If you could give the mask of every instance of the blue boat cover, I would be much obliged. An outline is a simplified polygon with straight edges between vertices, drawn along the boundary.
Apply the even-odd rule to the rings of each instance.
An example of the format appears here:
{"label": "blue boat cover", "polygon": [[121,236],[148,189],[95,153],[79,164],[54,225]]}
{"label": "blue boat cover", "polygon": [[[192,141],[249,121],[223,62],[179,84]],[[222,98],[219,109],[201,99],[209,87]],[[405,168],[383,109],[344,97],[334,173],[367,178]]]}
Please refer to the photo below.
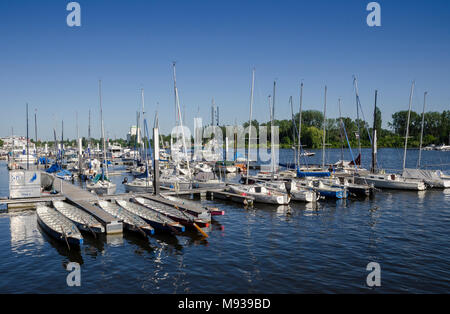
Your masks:
{"label": "blue boat cover", "polygon": [[55,163],[56,164],[53,164],[50,168],[45,171],[48,173],[54,173],[60,171],[62,169],[59,165]]}

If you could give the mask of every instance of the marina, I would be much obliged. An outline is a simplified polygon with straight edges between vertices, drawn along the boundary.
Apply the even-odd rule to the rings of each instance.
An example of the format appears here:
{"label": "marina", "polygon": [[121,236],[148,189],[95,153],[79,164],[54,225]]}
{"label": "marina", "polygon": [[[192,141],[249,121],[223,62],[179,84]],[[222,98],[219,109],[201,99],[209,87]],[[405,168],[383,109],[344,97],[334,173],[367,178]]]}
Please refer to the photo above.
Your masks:
{"label": "marina", "polygon": [[[184,310],[230,311],[241,310],[274,311],[281,305],[294,308],[300,304],[296,294],[443,294],[450,292],[450,116],[448,39],[450,4],[419,0],[403,5],[396,2],[278,1],[92,1],[59,3],[21,0],[0,3],[0,32],[5,48],[0,50],[2,68],[0,102],[0,294],[150,294],[147,310],[159,305],[167,311]],[[292,294],[292,303],[277,300],[275,295]]]}

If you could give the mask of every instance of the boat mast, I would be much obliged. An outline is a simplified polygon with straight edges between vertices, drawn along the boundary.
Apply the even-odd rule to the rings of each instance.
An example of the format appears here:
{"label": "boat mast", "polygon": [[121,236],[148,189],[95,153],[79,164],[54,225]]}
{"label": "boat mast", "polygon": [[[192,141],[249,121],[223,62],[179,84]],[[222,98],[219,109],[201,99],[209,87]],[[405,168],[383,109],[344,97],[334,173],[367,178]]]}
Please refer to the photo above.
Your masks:
{"label": "boat mast", "polygon": [[145,159],[146,171],[147,182],[148,182],[149,176],[148,165],[148,161],[147,148],[145,138],[145,116],[144,118],[145,112],[144,92],[144,90],[142,87],[141,92],[142,112],[142,128],[143,132],[142,141]]}
{"label": "boat mast", "polygon": [[419,154],[417,168],[420,168],[421,162],[422,144],[423,138],[424,122],[425,110],[426,104],[426,100],[427,92],[424,92],[424,100],[422,117],[421,128],[420,144],[419,149]]}
{"label": "boat mast", "polygon": [[324,112],[323,131],[323,138],[322,157],[322,167],[325,168],[325,148],[326,130],[326,111],[327,93],[327,86],[325,86],[324,106]]}
{"label": "boat mast", "polygon": [[246,183],[248,186],[249,177],[249,173],[250,167],[249,169],[250,151],[251,138],[252,114],[252,109],[254,98],[254,90],[255,72],[255,68],[253,68],[252,75],[251,95],[250,102],[250,107],[249,126],[249,135],[247,155],[247,168]]}
{"label": "boat mast", "polygon": [[338,101],[339,114],[340,126],[340,130],[341,148],[341,159],[343,162],[344,158],[343,147],[344,146],[343,137],[343,131],[342,127],[343,123],[341,109],[341,98],[339,98]]}
{"label": "boat mast", "polygon": [[274,137],[272,131],[274,125],[275,113],[275,105],[276,85],[276,81],[274,81],[273,90],[272,110],[271,125],[271,166],[272,178],[273,178],[275,171],[276,166],[275,165],[275,157],[274,159],[275,152],[274,148],[275,146],[275,142]]}
{"label": "boat mast", "polygon": [[28,120],[28,103],[26,103],[26,121],[27,137],[27,170],[29,170],[29,129],[28,125],[29,127]]}
{"label": "boat mast", "polygon": [[103,156],[104,160],[105,172],[106,173],[102,175],[102,181],[104,181],[105,174],[108,179],[108,168],[106,154],[106,144],[104,132],[104,126],[102,108],[102,95],[101,84],[101,80],[99,80],[99,100],[100,107],[101,127],[102,140],[103,148]]}
{"label": "boat mast", "polygon": [[177,63],[173,62],[173,70],[174,80],[175,98],[176,106],[178,114],[179,121],[179,125],[181,129],[182,134],[182,138],[184,153],[187,165],[189,180],[191,177],[189,162],[187,154],[187,149],[186,145],[185,136],[183,125],[179,100],[178,90],[176,84],[176,64]]}
{"label": "boat mast", "polygon": [[293,164],[297,165],[298,164],[297,157],[297,153],[295,145],[296,141],[296,127],[294,114],[293,107],[293,98],[294,97],[290,96],[289,101],[291,109],[292,128],[293,136],[293,140],[294,146],[293,144],[294,153],[294,157],[295,163]]}
{"label": "boat mast", "polygon": [[302,149],[301,142],[301,135],[302,117],[302,112],[303,86],[303,82],[301,83],[300,94],[300,101],[299,116],[298,141],[297,161],[297,166],[298,170],[300,168],[300,164],[301,150]]}
{"label": "boat mast", "polygon": [[413,94],[414,91],[415,81],[413,81],[411,88],[409,103],[408,117],[407,122],[406,128],[405,145],[404,149],[403,166],[403,170],[405,169],[406,165],[407,146],[409,133],[409,127],[411,110]]}
{"label": "boat mast", "polygon": [[[37,109],[35,109],[35,117],[34,115],[35,121],[35,138],[36,146],[37,144],[38,139],[37,132]],[[37,150],[37,146],[36,147],[36,152]]]}
{"label": "boat mast", "polygon": [[377,131],[376,127],[377,115],[377,98],[378,92],[379,91],[375,90],[375,104],[374,109],[373,124],[373,128],[372,155],[372,164],[371,171],[372,173],[376,173],[377,165]]}
{"label": "boat mast", "polygon": [[359,125],[360,120],[359,115],[359,107],[360,101],[358,88],[357,81],[356,77],[354,75],[354,82],[356,97],[357,116],[357,120],[356,121],[358,132],[357,136],[358,142],[358,152],[360,156],[361,154],[361,147],[360,134],[361,136],[360,127],[360,123]]}

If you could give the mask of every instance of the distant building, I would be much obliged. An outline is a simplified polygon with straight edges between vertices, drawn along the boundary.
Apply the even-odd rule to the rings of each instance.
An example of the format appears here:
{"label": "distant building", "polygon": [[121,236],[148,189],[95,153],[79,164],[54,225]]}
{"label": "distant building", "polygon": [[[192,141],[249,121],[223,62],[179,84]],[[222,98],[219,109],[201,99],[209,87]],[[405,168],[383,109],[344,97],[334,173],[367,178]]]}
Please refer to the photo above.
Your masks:
{"label": "distant building", "polygon": [[136,136],[137,134],[137,143],[140,143],[141,141],[138,127],[134,125],[130,127],[130,130],[127,135],[127,142],[130,143],[131,141],[132,136]]}

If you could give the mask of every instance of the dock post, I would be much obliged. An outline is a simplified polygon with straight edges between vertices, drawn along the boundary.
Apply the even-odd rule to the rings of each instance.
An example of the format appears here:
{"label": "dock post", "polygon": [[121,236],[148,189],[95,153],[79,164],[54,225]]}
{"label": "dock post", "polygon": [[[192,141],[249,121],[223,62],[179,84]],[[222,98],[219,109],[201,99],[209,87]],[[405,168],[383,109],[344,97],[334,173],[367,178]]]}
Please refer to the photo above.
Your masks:
{"label": "dock post", "polygon": [[153,140],[154,156],[153,165],[154,174],[153,176],[154,180],[153,182],[154,192],[155,196],[160,194],[159,175],[159,132],[158,128],[154,128],[153,131]]}

